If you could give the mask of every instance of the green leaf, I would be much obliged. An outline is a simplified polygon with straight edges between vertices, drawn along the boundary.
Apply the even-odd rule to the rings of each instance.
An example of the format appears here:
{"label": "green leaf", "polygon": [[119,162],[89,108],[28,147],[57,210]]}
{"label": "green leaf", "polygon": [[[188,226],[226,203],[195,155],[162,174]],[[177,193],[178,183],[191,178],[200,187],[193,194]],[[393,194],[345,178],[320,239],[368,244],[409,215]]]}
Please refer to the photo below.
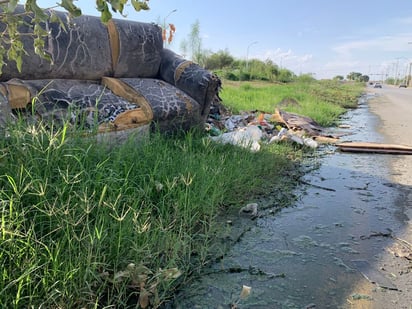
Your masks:
{"label": "green leaf", "polygon": [[107,3],[106,6],[105,6],[103,11],[101,11],[101,19],[103,23],[107,23],[112,17],[112,15],[108,8]]}
{"label": "green leaf", "polygon": [[16,60],[16,65],[19,72],[21,72],[22,68],[22,62],[23,64],[22,57],[21,55],[20,55],[16,57],[15,62]]}
{"label": "green leaf", "polygon": [[133,6],[136,11],[147,10],[149,10],[150,9],[147,3],[148,1],[135,0],[131,0],[131,2]]}
{"label": "green leaf", "polygon": [[105,6],[107,6],[106,2],[103,0],[96,0],[96,9],[100,12],[102,12],[104,10]]}
{"label": "green leaf", "polygon": [[64,23],[58,15],[53,11],[51,11],[51,13],[49,21],[52,23],[59,23],[60,28],[64,30],[66,33],[67,31],[66,27]]}
{"label": "green leaf", "polygon": [[61,6],[69,12],[73,17],[77,17],[81,15],[82,15],[82,13],[80,9],[76,6],[73,4],[73,0],[62,0],[60,4],[59,5]]}
{"label": "green leaf", "polygon": [[107,23],[112,17],[112,16],[109,10],[106,0],[96,0],[96,7],[99,12],[101,12],[101,20],[103,23]]}
{"label": "green leaf", "polygon": [[4,56],[6,52],[5,47],[4,49],[3,44],[0,44],[0,75],[1,77],[3,66],[5,65],[4,62]]}
{"label": "green leaf", "polygon": [[52,23],[57,23],[55,22],[59,23],[61,20],[57,15],[55,12],[55,11],[52,10],[50,16],[49,21]]}
{"label": "green leaf", "polygon": [[122,13],[123,11],[124,6],[123,1],[119,0],[109,0],[110,3],[114,12],[115,12],[119,11],[118,12]]}
{"label": "green leaf", "polygon": [[[21,72],[22,64],[22,55],[24,52],[18,44],[12,44],[9,49],[7,53],[7,58],[10,60],[14,60],[16,63],[17,68],[19,72]],[[14,42],[17,43],[19,42]]]}
{"label": "green leaf", "polygon": [[13,48],[13,45],[11,45],[7,53],[7,57],[11,60],[15,60],[17,57],[17,53],[15,48]]}
{"label": "green leaf", "polygon": [[48,17],[48,16],[37,4],[35,0],[27,0],[25,6],[25,11],[28,12],[33,12],[35,16],[34,19],[35,21],[39,22],[43,22],[47,21]]}
{"label": "green leaf", "polygon": [[41,25],[37,23],[34,25],[33,32],[37,37],[44,37],[48,35],[48,33],[45,29],[40,26]]}

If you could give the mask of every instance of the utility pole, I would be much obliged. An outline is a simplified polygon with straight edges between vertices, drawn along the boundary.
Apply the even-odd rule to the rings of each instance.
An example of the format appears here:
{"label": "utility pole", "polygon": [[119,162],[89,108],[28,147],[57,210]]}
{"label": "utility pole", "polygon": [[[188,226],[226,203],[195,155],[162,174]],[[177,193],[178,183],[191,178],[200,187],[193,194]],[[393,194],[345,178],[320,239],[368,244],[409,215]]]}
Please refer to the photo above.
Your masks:
{"label": "utility pole", "polygon": [[248,72],[248,62],[249,50],[251,46],[258,43],[259,42],[255,41],[251,43],[250,43],[247,48],[246,59],[246,72]]}
{"label": "utility pole", "polygon": [[399,59],[401,59],[401,57],[396,58],[397,62],[396,62],[395,77],[395,86],[397,85],[398,79],[398,71]]}
{"label": "utility pole", "polygon": [[[409,70],[407,78],[407,84],[408,88],[410,86],[411,78],[411,72],[412,62],[410,62],[409,65]],[[412,42],[408,42],[408,44],[412,44]]]}

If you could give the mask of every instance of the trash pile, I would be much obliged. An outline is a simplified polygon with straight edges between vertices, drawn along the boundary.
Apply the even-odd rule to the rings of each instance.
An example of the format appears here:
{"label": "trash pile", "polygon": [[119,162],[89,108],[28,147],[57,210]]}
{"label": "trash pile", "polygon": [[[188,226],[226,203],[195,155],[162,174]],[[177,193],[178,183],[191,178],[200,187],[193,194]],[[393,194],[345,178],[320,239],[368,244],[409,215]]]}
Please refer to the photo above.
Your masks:
{"label": "trash pile", "polygon": [[338,139],[334,137],[323,134],[324,129],[311,118],[287,112],[277,109],[273,114],[262,111],[255,111],[243,112],[233,116],[221,103],[212,105],[206,124],[206,130],[209,134],[211,140],[225,144],[231,144],[250,149],[252,151],[259,151],[261,147],[261,143],[276,143],[288,141],[306,147],[317,148],[320,143],[335,143]]}

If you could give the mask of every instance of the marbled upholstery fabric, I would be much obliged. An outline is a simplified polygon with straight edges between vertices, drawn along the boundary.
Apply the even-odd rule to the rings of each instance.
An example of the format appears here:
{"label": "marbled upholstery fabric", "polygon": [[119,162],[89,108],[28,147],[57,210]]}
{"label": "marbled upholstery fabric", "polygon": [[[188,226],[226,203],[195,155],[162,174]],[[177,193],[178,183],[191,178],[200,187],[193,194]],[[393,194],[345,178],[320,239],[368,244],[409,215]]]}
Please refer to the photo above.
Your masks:
{"label": "marbled upholstery fabric", "polygon": [[[70,19],[67,13],[54,12],[61,22],[47,22],[41,25],[49,34],[45,39],[46,51],[54,61],[48,62],[34,53],[33,43],[31,17],[25,16],[25,22],[18,30],[23,33],[22,42],[27,53],[23,58],[22,71],[18,71],[13,61],[7,61],[0,76],[0,126],[5,126],[10,114],[24,116],[29,121],[41,121],[53,127],[57,125],[70,124],[88,130],[124,130],[152,123],[163,131],[187,130],[195,126],[203,126],[208,115],[212,101],[218,96],[220,81],[216,75],[164,48],[160,27],[156,24],[117,19],[113,19],[107,24],[103,24],[98,17],[86,16]],[[17,6],[16,14],[24,12],[23,6]],[[8,26],[0,23],[0,32]]]}

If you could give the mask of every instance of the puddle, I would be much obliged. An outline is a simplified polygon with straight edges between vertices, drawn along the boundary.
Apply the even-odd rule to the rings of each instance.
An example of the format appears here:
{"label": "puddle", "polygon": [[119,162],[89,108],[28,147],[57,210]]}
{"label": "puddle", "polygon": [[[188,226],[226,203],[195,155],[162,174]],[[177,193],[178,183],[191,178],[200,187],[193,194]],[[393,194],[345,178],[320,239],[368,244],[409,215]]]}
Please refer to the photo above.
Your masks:
{"label": "puddle", "polygon": [[[172,308],[230,308],[230,304],[236,304],[236,308],[354,308],[353,303],[359,301],[373,303],[375,289],[352,264],[352,260],[365,260],[371,265],[376,264],[379,256],[393,240],[389,237],[380,236],[398,232],[404,227],[405,219],[400,208],[399,193],[402,188],[391,184],[389,166],[393,156],[387,155],[351,154],[331,151],[315,159],[320,164],[320,168],[305,175],[304,181],[310,185],[303,187],[304,193],[295,206],[256,219],[255,223],[229,251],[220,262],[215,264],[198,280],[194,282],[178,295]],[[374,131],[379,120],[369,112],[367,103],[363,99],[358,109],[350,111],[343,117],[342,122],[355,129],[338,129],[351,134],[346,136],[347,140],[372,141],[381,142],[383,138]],[[253,290],[246,299],[238,300],[243,285],[250,286]],[[371,285],[369,289],[357,290],[360,283]],[[334,188],[334,192],[323,188]],[[368,237],[375,233],[376,237]]]}

